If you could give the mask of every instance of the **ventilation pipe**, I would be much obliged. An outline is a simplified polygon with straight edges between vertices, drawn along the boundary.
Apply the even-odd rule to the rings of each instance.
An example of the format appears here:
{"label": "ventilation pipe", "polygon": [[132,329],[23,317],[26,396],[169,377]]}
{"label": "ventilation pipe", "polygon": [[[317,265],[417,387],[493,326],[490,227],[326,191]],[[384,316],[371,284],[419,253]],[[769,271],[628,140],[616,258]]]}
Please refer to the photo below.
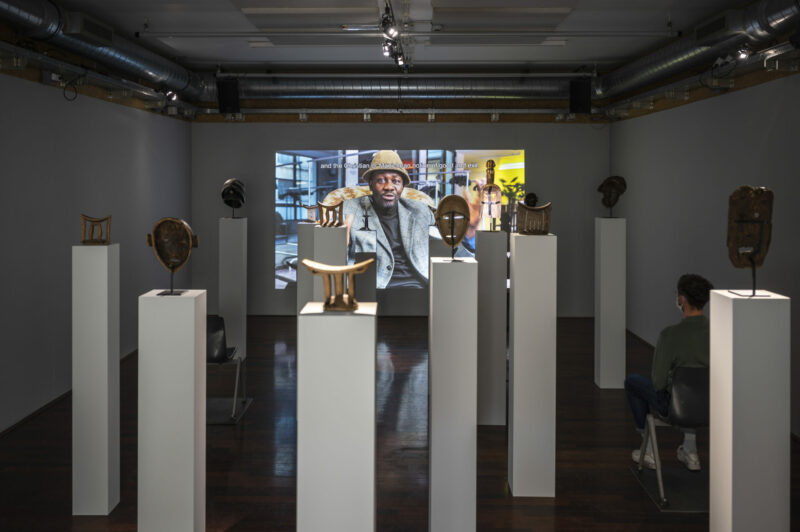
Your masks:
{"label": "ventilation pipe", "polygon": [[[27,32],[31,37],[48,41],[67,50],[90,58],[108,67],[177,92],[185,99],[191,101],[216,101],[216,86],[212,79],[206,80],[182,67],[114,34],[111,29],[78,13],[68,13],[49,0],[0,0],[0,17]],[[800,0],[761,0],[742,10],[728,11],[697,27],[692,33],[656,52],[623,67],[596,80],[594,86],[595,97],[609,97],[640,88],[687,70],[709,64],[718,57],[729,53],[745,42],[760,43],[786,32],[800,20]],[[276,77],[253,78],[244,76],[240,80],[240,98],[562,98],[568,97],[568,78],[477,78],[461,77],[433,79],[429,78],[291,78]]]}
{"label": "ventilation pipe", "polygon": [[147,80],[164,88],[178,92],[188,100],[201,100],[206,88],[200,77],[184,68],[132,42],[118,36],[110,28],[79,13],[70,13],[49,0],[0,0],[0,17],[20,29],[32,38],[49,42],[64,49],[93,60],[118,72]]}
{"label": "ventilation pipe", "polygon": [[688,35],[669,45],[600,78],[595,85],[595,96],[609,97],[633,90],[688,70],[710,64],[718,57],[726,55],[746,42],[759,43],[772,39],[787,31],[800,20],[800,0],[762,0],[742,10],[727,11],[698,26]]}

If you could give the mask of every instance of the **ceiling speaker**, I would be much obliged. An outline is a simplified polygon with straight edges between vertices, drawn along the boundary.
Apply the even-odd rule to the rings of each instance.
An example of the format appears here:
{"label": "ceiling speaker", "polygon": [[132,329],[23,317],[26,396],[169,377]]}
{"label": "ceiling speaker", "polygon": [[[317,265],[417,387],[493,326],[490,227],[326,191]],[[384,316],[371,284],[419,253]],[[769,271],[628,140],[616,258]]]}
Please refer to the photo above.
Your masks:
{"label": "ceiling speaker", "polygon": [[569,112],[572,114],[591,114],[591,78],[585,78],[577,79],[569,81]]}
{"label": "ceiling speaker", "polygon": [[239,83],[237,78],[219,78],[217,81],[217,88],[218,108],[220,114],[235,114],[240,113],[239,90]]}

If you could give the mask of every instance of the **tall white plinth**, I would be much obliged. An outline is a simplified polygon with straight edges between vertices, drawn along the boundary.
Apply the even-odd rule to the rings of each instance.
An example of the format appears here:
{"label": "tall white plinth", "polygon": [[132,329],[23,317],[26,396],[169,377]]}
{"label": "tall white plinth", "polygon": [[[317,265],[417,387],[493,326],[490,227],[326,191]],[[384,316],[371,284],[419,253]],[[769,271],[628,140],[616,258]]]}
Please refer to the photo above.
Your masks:
{"label": "tall white plinth", "polygon": [[[711,532],[740,532],[760,530],[783,532],[790,530],[790,440],[790,298],[769,292],[758,291],[759,298],[733,294],[727,290],[715,290],[711,292],[710,317],[710,502],[709,519]],[[742,289],[736,292],[746,294],[750,291]]]}
{"label": "tall white plinth", "polygon": [[106,246],[73,246],[72,253],[72,503],[73,515],[108,515],[120,500],[120,442],[119,387],[120,336],[119,291],[119,243]]}
{"label": "tall white plinth", "polygon": [[200,532],[205,530],[206,422],[206,290],[186,290],[182,295],[159,296],[160,290],[154,290],[139,296],[138,369],[138,532]]}
{"label": "tall white plinth", "polygon": [[296,312],[299,314],[307,302],[312,301],[314,296],[314,283],[313,274],[305,267],[301,263],[303,259],[309,259],[314,260],[314,236],[316,224],[306,222],[302,222],[297,224],[297,269],[296,273],[297,295],[297,303]]}
{"label": "tall white plinth", "polygon": [[371,532],[375,530],[375,370],[376,322],[377,304],[373,302],[359,302],[357,311],[350,312],[323,312],[321,302],[309,302],[298,315],[297,348],[297,532]]}
{"label": "tall white plinth", "polygon": [[508,264],[507,251],[507,233],[500,231],[478,231],[476,235],[476,257],[478,264],[478,385],[477,392],[479,425],[506,425],[506,375],[507,291],[507,268]]}
{"label": "tall white plinth", "polygon": [[594,383],[601,388],[623,388],[626,368],[626,220],[622,218],[595,218],[595,275],[594,320]]}
{"label": "tall white plinth", "polygon": [[[347,240],[346,227],[327,227],[315,226],[314,233],[314,260],[321,263],[331,265],[347,265]],[[323,285],[321,276],[314,276],[313,283],[313,301],[323,301],[324,297]],[[298,269],[301,268],[308,269],[298,263]]]}
{"label": "tall white plinth", "polygon": [[509,423],[508,480],[513,496],[555,497],[556,363],[557,245],[556,235],[528,235],[512,234],[510,243],[511,255],[510,264]]}
{"label": "tall white plinth", "polygon": [[247,349],[247,218],[220,218],[219,223],[219,314],[225,321],[226,338],[229,346],[236,346],[242,358],[246,357]]}
{"label": "tall white plinth", "polygon": [[478,263],[473,258],[452,260],[448,258],[430,257],[429,324],[429,399],[430,403],[429,436],[429,530],[433,532],[467,532],[476,530],[476,477],[477,473],[476,452],[477,422],[477,297]]}

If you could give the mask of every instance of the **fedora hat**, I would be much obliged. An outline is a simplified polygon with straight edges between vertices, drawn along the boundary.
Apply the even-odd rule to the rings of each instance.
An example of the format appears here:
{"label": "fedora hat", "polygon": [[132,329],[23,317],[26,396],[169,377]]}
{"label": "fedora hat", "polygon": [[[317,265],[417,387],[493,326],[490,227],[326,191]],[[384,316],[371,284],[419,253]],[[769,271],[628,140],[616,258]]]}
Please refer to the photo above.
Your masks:
{"label": "fedora hat", "polygon": [[373,174],[377,172],[395,172],[403,177],[404,187],[410,183],[410,178],[399,155],[395,151],[389,150],[380,150],[374,154],[369,167],[362,176],[363,180],[369,182]]}

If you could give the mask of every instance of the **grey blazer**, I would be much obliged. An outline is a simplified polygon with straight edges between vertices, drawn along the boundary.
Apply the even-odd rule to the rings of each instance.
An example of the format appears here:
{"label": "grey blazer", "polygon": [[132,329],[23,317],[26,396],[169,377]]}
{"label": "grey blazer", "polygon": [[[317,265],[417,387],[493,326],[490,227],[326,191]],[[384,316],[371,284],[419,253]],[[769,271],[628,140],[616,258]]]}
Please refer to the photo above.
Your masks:
{"label": "grey blazer", "polygon": [[[345,218],[352,216],[350,231],[350,240],[348,248],[348,262],[353,263],[357,252],[374,252],[376,256],[376,266],[377,288],[385,288],[392,277],[394,266],[394,259],[391,249],[369,195],[344,201],[343,214]],[[429,227],[435,224],[435,218],[427,204],[421,201],[401,198],[398,205],[398,214],[401,237],[404,248],[411,264],[423,278],[428,279],[428,265]],[[364,230],[366,214],[369,230]]]}

